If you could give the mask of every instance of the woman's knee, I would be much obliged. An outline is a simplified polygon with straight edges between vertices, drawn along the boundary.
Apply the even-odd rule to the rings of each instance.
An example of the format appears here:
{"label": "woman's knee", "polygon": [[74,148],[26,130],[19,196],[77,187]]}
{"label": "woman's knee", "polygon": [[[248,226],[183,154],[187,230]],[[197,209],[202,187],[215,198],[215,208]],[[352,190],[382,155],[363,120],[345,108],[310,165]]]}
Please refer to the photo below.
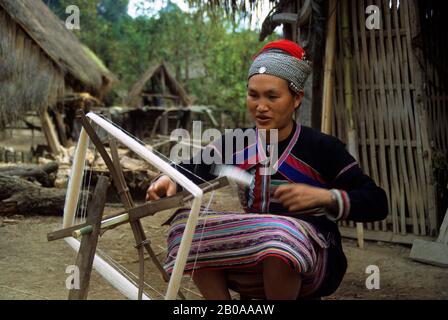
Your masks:
{"label": "woman's knee", "polygon": [[280,258],[276,257],[269,257],[263,260],[263,273],[264,281],[269,283],[276,282],[285,284],[285,282],[300,283],[301,275],[298,271],[293,269],[293,268]]}
{"label": "woman's knee", "polygon": [[226,279],[224,270],[204,269],[200,270],[196,270],[192,275],[193,281],[197,282],[204,281],[213,281],[220,280],[222,281]]}
{"label": "woman's knee", "polygon": [[284,260],[279,257],[274,256],[270,256],[263,259],[262,265],[263,263],[263,269],[274,270],[282,272],[291,272],[295,271],[291,268],[291,266],[287,264]]}

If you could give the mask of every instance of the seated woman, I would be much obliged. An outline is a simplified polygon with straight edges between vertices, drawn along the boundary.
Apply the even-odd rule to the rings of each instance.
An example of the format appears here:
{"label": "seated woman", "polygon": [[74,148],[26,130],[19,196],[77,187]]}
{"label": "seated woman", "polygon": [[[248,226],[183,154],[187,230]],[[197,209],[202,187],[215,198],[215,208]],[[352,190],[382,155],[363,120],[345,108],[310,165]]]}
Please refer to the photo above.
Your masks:
{"label": "seated woman", "polygon": [[[342,249],[341,238],[336,221],[347,219],[359,222],[370,222],[384,219],[388,211],[385,192],[375,184],[373,180],[364,174],[356,161],[346,150],[344,144],[338,139],[297,123],[293,119],[293,115],[301,103],[305,81],[311,70],[301,47],[293,42],[282,40],[268,43],[255,57],[248,74],[247,107],[255,123],[255,128],[250,129],[256,132],[256,143],[247,142],[239,148],[224,136],[203,150],[203,155],[225,155],[231,150],[233,164],[253,176],[252,182],[243,190],[241,198],[246,213],[205,211],[201,216],[194,237],[185,272],[191,274],[196,285],[206,299],[230,299],[229,288],[247,298],[264,299],[289,299],[316,298],[332,294],[339,286],[346,271],[347,261]],[[168,256],[165,267],[171,273],[189,210],[179,210],[171,223],[168,240]],[[197,184],[215,178],[211,164],[182,163],[176,167]],[[173,195],[178,189],[175,183],[167,176],[162,175],[152,183],[147,192],[147,200]],[[278,157],[273,165],[269,162],[272,147],[276,148]],[[264,145],[259,133],[263,128],[267,132]],[[321,207],[325,210],[309,210]],[[221,142],[223,149],[216,148]],[[268,166],[273,170],[267,171]]]}

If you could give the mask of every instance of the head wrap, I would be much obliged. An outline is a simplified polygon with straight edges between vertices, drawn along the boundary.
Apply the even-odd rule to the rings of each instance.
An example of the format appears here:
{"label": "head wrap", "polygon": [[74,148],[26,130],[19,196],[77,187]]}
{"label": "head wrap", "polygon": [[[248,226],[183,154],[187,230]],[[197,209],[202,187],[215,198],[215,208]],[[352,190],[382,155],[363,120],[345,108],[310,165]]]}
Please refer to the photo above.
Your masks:
{"label": "head wrap", "polygon": [[248,79],[257,74],[267,74],[279,77],[287,81],[290,88],[292,90],[296,93],[303,91],[305,82],[312,70],[311,63],[305,60],[305,52],[299,45],[294,42],[287,40],[279,40],[266,44],[255,57],[248,74]]}

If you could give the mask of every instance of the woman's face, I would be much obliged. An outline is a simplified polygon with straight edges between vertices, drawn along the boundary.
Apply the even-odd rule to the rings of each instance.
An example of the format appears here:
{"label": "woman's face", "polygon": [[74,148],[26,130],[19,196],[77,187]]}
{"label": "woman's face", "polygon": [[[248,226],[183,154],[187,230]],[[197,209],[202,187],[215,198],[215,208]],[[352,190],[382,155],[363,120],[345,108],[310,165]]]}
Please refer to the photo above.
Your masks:
{"label": "woman's face", "polygon": [[303,96],[302,92],[296,95],[292,94],[285,79],[274,76],[262,74],[258,74],[251,77],[248,82],[247,101],[247,107],[255,123],[257,128],[269,130],[272,129],[278,129],[278,137],[279,141],[287,138],[293,127],[292,118],[294,112],[299,105]]}

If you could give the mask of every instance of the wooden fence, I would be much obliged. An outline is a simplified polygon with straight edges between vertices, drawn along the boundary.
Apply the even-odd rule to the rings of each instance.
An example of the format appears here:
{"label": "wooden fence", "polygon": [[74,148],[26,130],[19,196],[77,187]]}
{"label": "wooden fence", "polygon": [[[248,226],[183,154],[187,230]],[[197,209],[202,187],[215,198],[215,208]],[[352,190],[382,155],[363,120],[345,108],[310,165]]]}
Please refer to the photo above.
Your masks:
{"label": "wooden fence", "polygon": [[14,150],[13,148],[5,147],[0,147],[0,163],[36,163],[37,161],[36,157],[33,155],[31,151],[26,151]]}

